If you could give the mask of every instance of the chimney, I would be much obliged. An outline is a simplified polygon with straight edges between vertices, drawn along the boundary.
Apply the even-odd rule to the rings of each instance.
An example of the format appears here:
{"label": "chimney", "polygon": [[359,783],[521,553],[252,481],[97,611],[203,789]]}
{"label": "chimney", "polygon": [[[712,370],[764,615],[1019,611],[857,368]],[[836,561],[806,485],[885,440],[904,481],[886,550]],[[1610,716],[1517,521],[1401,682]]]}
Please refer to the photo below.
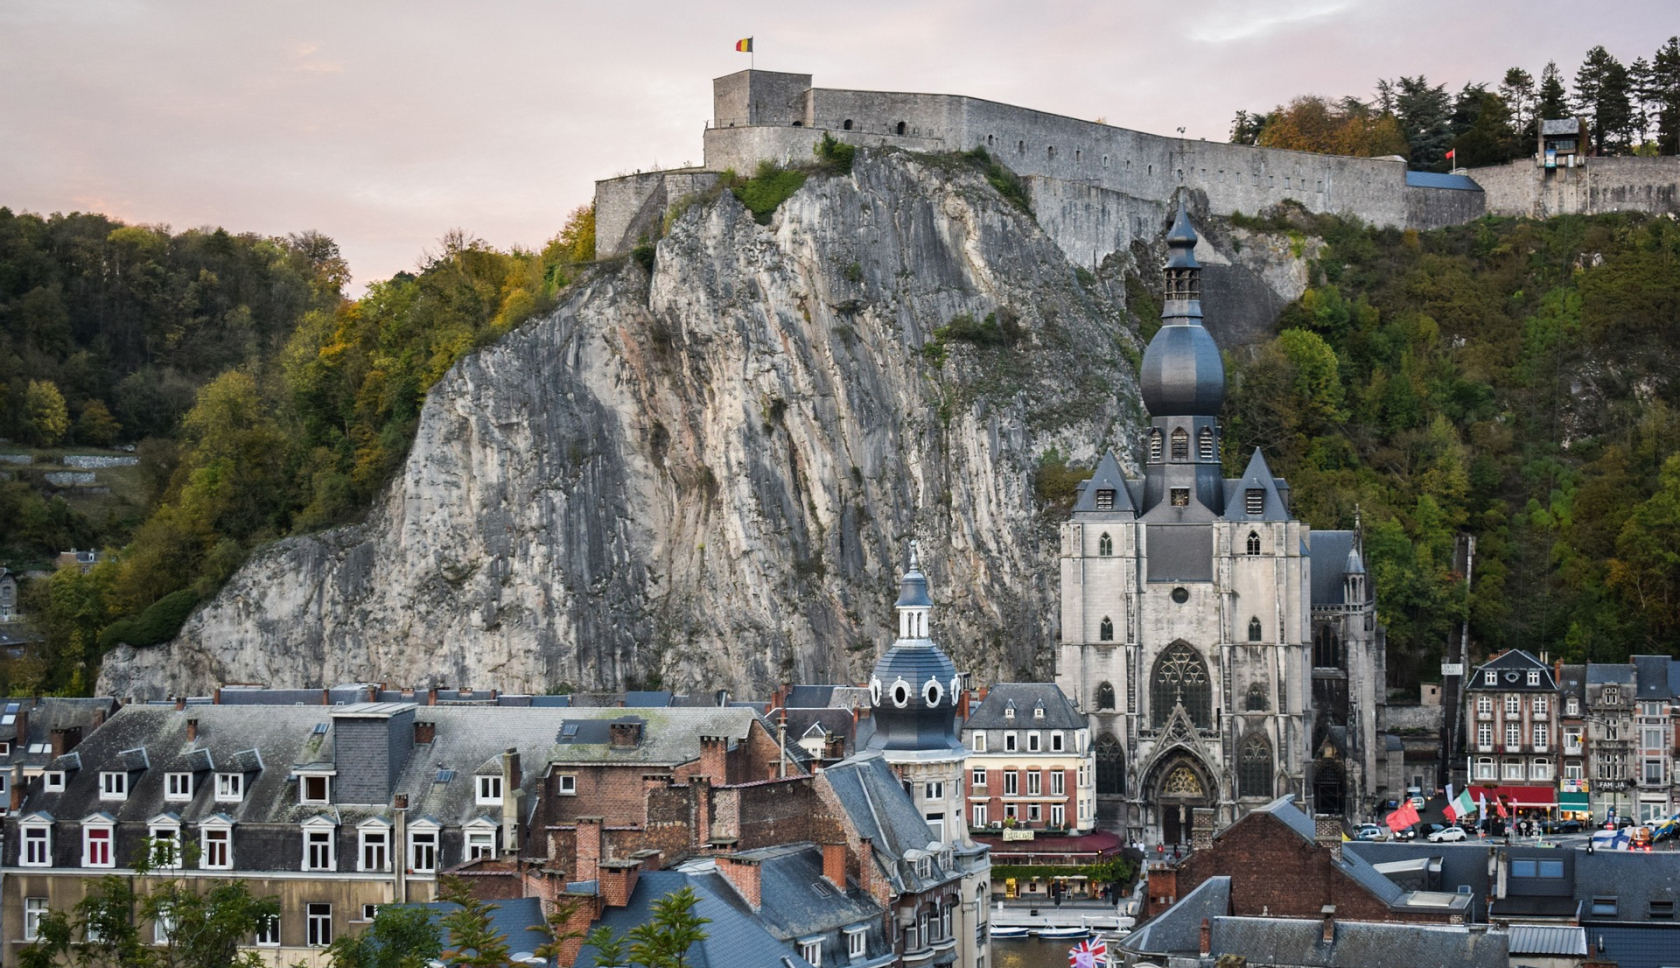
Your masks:
{"label": "chimney", "polygon": [[642,862],[637,860],[608,860],[599,862],[598,891],[606,907],[627,907],[635,889],[642,866]]}
{"label": "chimney", "polygon": [[579,881],[598,880],[599,869],[603,846],[603,828],[604,818],[597,816],[577,818],[576,849],[576,868],[575,879]]}
{"label": "chimney", "polygon": [[872,839],[868,837],[861,837],[859,841],[858,858],[858,878],[860,889],[872,897],[875,889],[875,865]]}
{"label": "chimney", "polygon": [[57,758],[76,748],[81,739],[81,727],[54,728],[50,732],[50,744],[52,758]]}
{"label": "chimney", "polygon": [[846,844],[842,843],[823,843],[823,876],[843,893],[847,890],[846,863]]}
{"label": "chimney", "polygon": [[1204,956],[1211,954],[1211,930],[1210,919],[1205,918],[1201,920],[1199,940],[1199,953]]}
{"label": "chimney", "polygon": [[321,705],[326,706],[332,706],[330,691],[328,688],[321,688]]}
{"label": "chimney", "polygon": [[823,759],[837,761],[844,758],[844,737],[839,734],[830,732],[825,734],[823,750]]}
{"label": "chimney", "polygon": [[222,705],[222,687],[215,687],[213,694],[213,705]]}
{"label": "chimney", "polygon": [[1341,856],[1341,848],[1343,831],[1340,818],[1325,814],[1315,815],[1315,844],[1330,849],[1333,858],[1339,860]]}
{"label": "chimney", "polygon": [[635,749],[640,745],[643,725],[640,721],[626,720],[609,723],[610,741],[610,748],[618,750]]}
{"label": "chimney", "polygon": [[1215,810],[1210,807],[1198,807],[1192,809],[1192,820],[1191,843],[1192,850],[1206,850],[1212,847]]}
{"label": "chimney", "polygon": [[520,756],[516,748],[510,747],[502,753],[502,845],[504,854],[517,856],[519,844],[519,800],[521,793],[522,774]]}
{"label": "chimney", "polygon": [[1327,904],[1321,909],[1322,921],[1322,941],[1326,944],[1333,944],[1335,940],[1335,925],[1334,916],[1337,910],[1335,905]]}
{"label": "chimney", "polygon": [[180,712],[185,710],[186,704],[186,698],[181,696],[176,696],[174,702],[175,711]]}
{"label": "chimney", "polygon": [[196,742],[199,735],[199,719],[193,718],[186,721],[186,739],[190,742]]}
{"label": "chimney", "polygon": [[21,810],[25,793],[21,766],[14,766],[10,771],[9,781],[10,799],[10,813],[15,815]]}
{"label": "chimney", "polygon": [[436,723],[417,721],[413,725],[414,745],[423,745],[435,742],[436,734]]}
{"label": "chimney", "polygon": [[708,777],[714,785],[725,785],[729,783],[728,773],[727,738],[711,736],[700,736],[700,759],[698,769],[699,773]]}
{"label": "chimney", "polygon": [[693,842],[698,846],[709,843],[711,836],[712,812],[711,778],[701,775],[696,775],[690,778],[689,787],[693,798],[694,820]]}
{"label": "chimney", "polygon": [[429,706],[433,706],[437,705],[438,697],[438,690],[434,685],[428,689],[426,701],[425,705]]}
{"label": "chimney", "polygon": [[[103,725],[107,718],[107,708],[101,707],[94,711],[92,727],[97,728]],[[20,722],[23,717],[20,713]]]}
{"label": "chimney", "polygon": [[1177,901],[1177,869],[1166,863],[1154,863],[1149,866],[1146,883],[1147,897],[1146,911],[1149,917],[1154,917]]}
{"label": "chimney", "polygon": [[960,691],[957,702],[958,709],[957,714],[959,721],[966,721],[970,714],[970,700],[972,690],[964,690]]}
{"label": "chimney", "polygon": [[718,869],[730,882],[741,897],[756,911],[762,906],[760,862],[756,859],[743,858],[738,854],[724,854],[717,858]]}
{"label": "chimney", "polygon": [[16,737],[14,741],[14,754],[25,752],[29,743],[29,710],[20,703],[20,708],[15,720]]}

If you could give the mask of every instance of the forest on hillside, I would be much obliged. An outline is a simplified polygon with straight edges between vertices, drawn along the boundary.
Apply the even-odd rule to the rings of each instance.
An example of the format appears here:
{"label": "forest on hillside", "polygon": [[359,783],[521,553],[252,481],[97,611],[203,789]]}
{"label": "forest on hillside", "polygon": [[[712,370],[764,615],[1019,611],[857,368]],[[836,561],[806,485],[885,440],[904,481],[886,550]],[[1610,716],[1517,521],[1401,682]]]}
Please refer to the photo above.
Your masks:
{"label": "forest on hillside", "polygon": [[1414,170],[1438,171],[1499,164],[1534,153],[1539,120],[1578,117],[1586,122],[1590,147],[1594,154],[1680,155],[1680,37],[1671,37],[1648,58],[1641,55],[1625,65],[1601,45],[1590,48],[1570,81],[1555,62],[1548,62],[1537,76],[1522,67],[1510,67],[1498,82],[1468,82],[1454,93],[1443,84],[1431,85],[1425,75],[1378,80],[1373,98],[1302,95],[1269,111],[1238,111],[1231,130],[1231,142],[1324,153],[1372,157],[1394,155],[1406,157]]}
{"label": "forest on hillside", "polygon": [[[1570,661],[1617,661],[1636,653],[1675,654],[1680,638],[1680,274],[1680,226],[1672,218],[1627,214],[1535,220],[1493,219],[1428,233],[1370,228],[1292,207],[1237,224],[1326,240],[1304,295],[1284,310],[1278,335],[1249,356],[1230,359],[1227,470],[1235,475],[1252,447],[1264,447],[1274,471],[1290,479],[1296,514],[1316,527],[1351,527],[1358,507],[1396,685],[1433,678],[1450,627],[1467,613],[1477,654],[1518,647]],[[1478,538],[1471,594],[1453,568],[1453,543],[1460,532]]]}
{"label": "forest on hillside", "polygon": [[61,550],[95,547],[111,553],[86,575],[71,568],[25,585],[22,605],[46,639],[40,652],[0,666],[0,691],[80,694],[91,688],[101,655],[119,642],[146,646],[172,637],[194,605],[214,593],[254,547],[274,539],[350,520],[365,509],[405,458],[426,392],[462,354],[548,307],[594,252],[593,212],[580,208],[544,250],[501,252],[459,231],[448,234],[418,268],[373,284],[357,301],[343,297],[349,274],[334,242],[316,233],[271,238],[220,230],[133,226],[93,214],[39,216],[0,208],[0,434],[13,449],[134,444],[145,492],[131,515],[94,518],[54,489],[23,480],[0,481],[0,562],[18,571],[42,567]]}

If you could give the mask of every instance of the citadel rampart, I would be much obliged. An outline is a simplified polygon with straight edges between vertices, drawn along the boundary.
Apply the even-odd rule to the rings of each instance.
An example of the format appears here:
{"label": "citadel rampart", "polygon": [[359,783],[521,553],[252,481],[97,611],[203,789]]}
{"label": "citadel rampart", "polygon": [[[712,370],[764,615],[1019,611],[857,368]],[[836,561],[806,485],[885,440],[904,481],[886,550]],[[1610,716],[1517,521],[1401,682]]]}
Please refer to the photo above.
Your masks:
{"label": "citadel rampart", "polygon": [[[744,71],[714,80],[714,118],[704,134],[704,171],[751,173],[762,160],[782,164],[811,160],[813,146],[825,134],[856,145],[892,145],[915,151],[961,151],[983,146],[1029,182],[1035,216],[1074,263],[1093,265],[1137,239],[1158,235],[1174,192],[1181,186],[1205,192],[1211,214],[1255,213],[1290,198],[1313,212],[1350,215],[1377,226],[1424,229],[1460,224],[1485,214],[1539,214],[1637,207],[1652,211],[1675,211],[1680,159],[1594,159],[1588,168],[1545,173],[1528,163],[1474,171],[1473,176],[1409,173],[1402,159],[1345,157],[1167,137],[966,96],[812,88],[810,75]],[[657,225],[654,212],[693,188],[695,170],[631,175],[597,182],[598,255],[621,254]],[[1649,171],[1620,163],[1654,161]],[[1493,188],[1480,183],[1488,172]]]}

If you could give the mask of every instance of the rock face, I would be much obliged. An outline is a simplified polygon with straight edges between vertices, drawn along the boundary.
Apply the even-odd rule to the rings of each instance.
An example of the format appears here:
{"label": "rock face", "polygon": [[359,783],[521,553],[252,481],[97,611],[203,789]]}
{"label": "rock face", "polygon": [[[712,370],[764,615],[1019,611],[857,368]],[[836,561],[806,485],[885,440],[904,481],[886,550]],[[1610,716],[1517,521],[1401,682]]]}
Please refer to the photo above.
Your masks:
{"label": "rock face", "polygon": [[[644,685],[761,690],[778,680],[857,681],[892,638],[896,577],[908,539],[919,538],[936,603],[935,635],[962,668],[988,678],[1047,677],[1056,634],[1055,524],[1035,490],[1035,472],[1047,450],[1088,464],[1102,448],[1129,455],[1142,422],[1132,362],[1140,347],[1115,283],[1079,275],[1031,220],[966,167],[897,152],[861,153],[850,176],[814,176],[762,226],[728,193],[698,200],[673,220],[650,275],[634,262],[604,266],[575,288],[561,307],[461,361],[430,393],[406,467],[364,523],[278,542],[254,556],[169,645],[107,656],[100,694],[141,697],[202,692],[224,681],[306,686],[343,681],[426,682],[531,691]],[[994,313],[1015,342],[936,341],[933,332],[965,314],[979,321]]]}

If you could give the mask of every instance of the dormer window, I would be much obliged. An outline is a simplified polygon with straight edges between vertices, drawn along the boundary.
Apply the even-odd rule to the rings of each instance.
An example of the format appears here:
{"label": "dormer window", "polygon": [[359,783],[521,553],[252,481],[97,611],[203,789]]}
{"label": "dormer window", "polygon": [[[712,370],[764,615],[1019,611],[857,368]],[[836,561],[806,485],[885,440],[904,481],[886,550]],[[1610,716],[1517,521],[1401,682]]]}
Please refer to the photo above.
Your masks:
{"label": "dormer window", "polygon": [[19,861],[20,865],[34,867],[51,867],[51,826],[44,821],[19,825],[22,829],[22,848]]}
{"label": "dormer window", "polygon": [[128,774],[124,772],[113,772],[101,772],[100,799],[107,801],[126,801],[128,792]]}
{"label": "dormer window", "polygon": [[476,778],[476,803],[480,805],[501,805],[503,797],[503,777],[499,775],[480,775]]}
{"label": "dormer window", "polygon": [[65,789],[66,775],[64,771],[46,771],[43,775],[43,792],[61,792]]}
{"label": "dormer window", "polygon": [[1015,709],[1013,705],[1004,707],[1004,719],[1012,721],[1015,717]]}
{"label": "dormer window", "polygon": [[218,773],[216,777],[216,789],[215,798],[216,802],[226,802],[237,803],[243,800],[244,778],[243,774],[233,773]]}
{"label": "dormer window", "polygon": [[1171,458],[1175,461],[1189,460],[1189,434],[1182,428],[1175,428],[1171,435]]}
{"label": "dormer window", "polygon": [[1527,685],[1532,686],[1540,686],[1540,673],[1536,670],[1532,670],[1527,673]]}
{"label": "dormer window", "polygon": [[1097,490],[1095,494],[1095,501],[1097,510],[1113,510],[1115,505],[1115,490],[1111,488],[1103,488]]}
{"label": "dormer window", "polygon": [[1044,709],[1042,705],[1035,705],[1033,715],[1034,720],[1042,720],[1044,717]]}
{"label": "dormer window", "polygon": [[1257,532],[1252,531],[1247,535],[1246,548],[1247,555],[1259,555],[1261,552],[1261,539]]}
{"label": "dormer window", "polygon": [[1604,702],[1607,704],[1615,704],[1619,703],[1619,689],[1615,686],[1607,686],[1604,691]]}
{"label": "dormer window", "polygon": [[115,866],[113,845],[114,837],[114,826],[109,823],[90,824],[84,824],[84,846],[83,867],[92,867],[109,868]]}
{"label": "dormer window", "polygon": [[1484,684],[1487,686],[1493,686],[1497,684],[1497,673],[1492,670],[1487,670],[1484,675]]}
{"label": "dormer window", "polygon": [[1264,513],[1264,505],[1265,491],[1260,488],[1248,488],[1245,495],[1245,512],[1249,515],[1260,515]]}
{"label": "dormer window", "polygon": [[299,802],[307,804],[325,804],[330,802],[330,796],[331,776],[324,774],[302,774],[299,778]]}
{"label": "dormer window", "polygon": [[1579,716],[1579,705],[1576,697],[1572,696],[1567,700],[1566,709],[1566,714],[1570,716]]}
{"label": "dormer window", "polygon": [[[304,835],[304,852],[303,871],[330,871],[336,869],[335,833],[331,826],[319,825],[306,828]],[[330,824],[330,821],[317,821],[318,824]]]}
{"label": "dormer window", "polygon": [[166,781],[165,800],[172,802],[189,802],[193,796],[193,774],[185,772],[166,773]]}

